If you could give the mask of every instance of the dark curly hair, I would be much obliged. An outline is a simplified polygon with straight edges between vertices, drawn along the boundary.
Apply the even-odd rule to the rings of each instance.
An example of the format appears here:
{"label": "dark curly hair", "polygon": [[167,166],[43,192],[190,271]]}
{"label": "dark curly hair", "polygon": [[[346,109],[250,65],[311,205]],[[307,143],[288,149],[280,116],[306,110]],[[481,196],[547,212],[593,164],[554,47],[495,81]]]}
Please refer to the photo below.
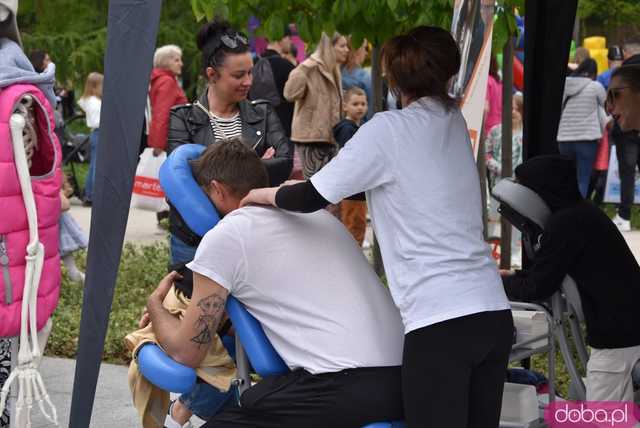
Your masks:
{"label": "dark curly hair", "polygon": [[[225,57],[229,54],[242,54],[250,51],[248,40],[246,35],[234,29],[228,21],[217,17],[203,25],[196,36],[196,43],[198,48],[202,54],[202,62],[203,70],[210,66],[218,66],[224,63]],[[222,36],[227,36],[236,42],[236,46],[232,48],[222,42]]]}

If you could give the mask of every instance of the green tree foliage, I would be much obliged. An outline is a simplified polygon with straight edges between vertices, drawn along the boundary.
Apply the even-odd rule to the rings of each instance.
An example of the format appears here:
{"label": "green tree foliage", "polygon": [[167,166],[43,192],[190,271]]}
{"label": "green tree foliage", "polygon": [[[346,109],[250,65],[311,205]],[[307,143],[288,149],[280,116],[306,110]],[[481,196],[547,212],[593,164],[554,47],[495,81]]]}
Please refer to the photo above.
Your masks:
{"label": "green tree foliage", "polygon": [[311,42],[318,40],[323,31],[330,34],[336,31],[351,35],[356,46],[365,38],[377,46],[392,36],[422,24],[450,27],[453,0],[432,0],[427,3],[419,0],[372,0],[364,1],[342,0],[248,0],[241,2],[233,0],[191,0],[192,8],[197,20],[210,19],[215,15],[224,16],[239,28],[243,28],[249,17],[254,16],[260,19],[262,24],[257,33],[277,40],[282,37],[285,27],[289,23],[296,23],[301,37],[305,40]]}
{"label": "green tree foliage", "polygon": [[515,18],[516,14],[523,16],[525,11],[525,0],[497,0],[496,5],[495,18],[492,44],[494,48],[494,51],[501,51],[509,37],[519,37],[518,31]]}
{"label": "green tree foliage", "polygon": [[578,3],[578,17],[581,19],[592,19],[598,22],[602,22],[606,27],[617,27],[624,24],[637,24],[640,20],[640,2],[637,0],[580,0]]}
{"label": "green tree foliage", "polygon": [[[63,85],[80,89],[87,74],[93,71],[103,72],[103,62],[106,45],[106,29],[108,14],[108,0],[21,0],[19,9],[18,22],[26,52],[36,49],[41,49],[49,53],[57,68],[56,73],[57,80]],[[185,65],[183,72],[185,87],[188,93],[193,92],[199,70],[200,61],[195,43],[195,35],[199,26],[187,1],[164,1],[158,37],[158,46],[171,43],[180,46],[183,50],[183,60]]]}

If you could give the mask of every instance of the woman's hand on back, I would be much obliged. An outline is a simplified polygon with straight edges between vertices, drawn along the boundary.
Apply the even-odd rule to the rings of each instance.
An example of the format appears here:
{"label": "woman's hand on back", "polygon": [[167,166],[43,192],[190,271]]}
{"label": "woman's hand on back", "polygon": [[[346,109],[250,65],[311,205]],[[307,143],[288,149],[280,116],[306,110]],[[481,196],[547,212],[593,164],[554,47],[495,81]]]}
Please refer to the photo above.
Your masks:
{"label": "woman's hand on back", "polygon": [[275,197],[278,187],[267,188],[253,189],[242,199],[240,203],[240,208],[250,204],[261,205],[269,205],[276,206]]}

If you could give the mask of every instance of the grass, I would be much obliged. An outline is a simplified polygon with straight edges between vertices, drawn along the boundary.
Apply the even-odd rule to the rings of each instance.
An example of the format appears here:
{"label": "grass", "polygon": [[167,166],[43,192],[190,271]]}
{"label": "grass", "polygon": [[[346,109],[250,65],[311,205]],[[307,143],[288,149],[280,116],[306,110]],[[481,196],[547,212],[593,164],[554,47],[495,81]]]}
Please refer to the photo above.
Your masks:
{"label": "grass", "polygon": [[[140,246],[127,243],[123,250],[113,302],[103,356],[103,361],[120,364],[129,364],[130,358],[123,341],[125,335],[137,329],[137,324],[148,296],[155,288],[160,280],[167,273],[168,253],[168,245],[164,243]],[[75,358],[78,341],[83,294],[83,284],[71,282],[63,270],[63,277],[60,300],[53,318],[54,324],[46,351],[46,355],[69,358]],[[76,256],[78,267],[84,271],[86,267],[86,252],[81,252]]]}
{"label": "grass", "polygon": [[[633,204],[631,214],[631,226],[634,231],[640,229],[640,206]],[[603,204],[601,207],[610,218],[613,218],[616,214],[616,204]]]}

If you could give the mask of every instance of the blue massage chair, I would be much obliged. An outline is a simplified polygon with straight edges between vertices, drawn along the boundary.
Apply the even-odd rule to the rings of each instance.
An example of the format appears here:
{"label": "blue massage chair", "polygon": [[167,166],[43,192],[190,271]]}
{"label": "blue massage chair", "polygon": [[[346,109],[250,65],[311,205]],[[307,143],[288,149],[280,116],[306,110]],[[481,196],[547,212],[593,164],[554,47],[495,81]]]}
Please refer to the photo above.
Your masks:
{"label": "blue massage chair", "polygon": [[[198,158],[204,150],[204,146],[189,144],[175,149],[162,166],[160,172],[160,182],[167,197],[191,229],[201,237],[219,221],[219,216],[208,197],[198,185],[193,177],[189,161]],[[290,370],[271,344],[260,324],[237,299],[230,295],[227,300],[226,309],[236,331],[236,356],[237,376],[232,382],[238,404],[241,394],[251,387],[250,366],[261,377],[283,374]],[[140,371],[152,384],[164,390],[177,393],[188,393],[194,389],[196,382],[196,371],[171,359],[159,346],[149,343],[141,347],[136,356]],[[362,428],[404,428],[405,424],[401,422],[375,422]]]}

